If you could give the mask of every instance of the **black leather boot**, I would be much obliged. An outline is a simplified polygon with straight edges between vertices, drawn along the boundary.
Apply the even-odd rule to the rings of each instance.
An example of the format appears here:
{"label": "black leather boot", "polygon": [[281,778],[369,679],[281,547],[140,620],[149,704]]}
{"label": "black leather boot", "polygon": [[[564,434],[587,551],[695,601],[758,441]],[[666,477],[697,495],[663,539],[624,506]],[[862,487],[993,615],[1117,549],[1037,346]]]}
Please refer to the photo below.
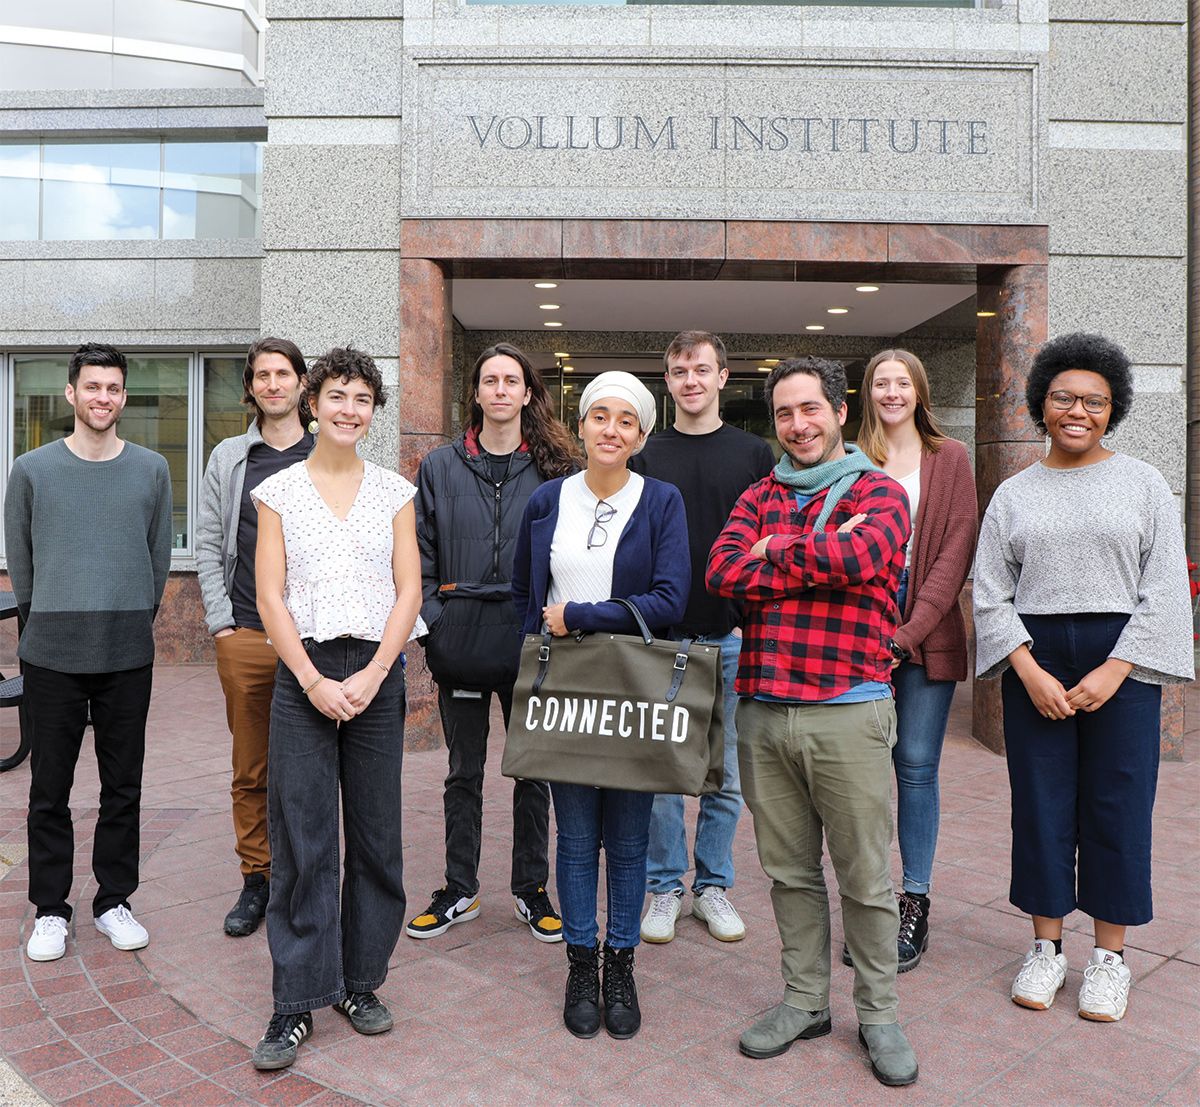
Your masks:
{"label": "black leather boot", "polygon": [[927,895],[902,892],[899,897],[900,921],[898,937],[898,972],[903,973],[917,967],[928,944],[930,902]]}
{"label": "black leather boot", "polygon": [[248,936],[256,930],[265,914],[269,896],[269,879],[260,874],[252,874],[244,877],[244,886],[235,905],[226,916],[224,922],[224,931],[228,936],[239,937]]}
{"label": "black leather boot", "polygon": [[568,944],[566,948],[569,967],[566,989],[563,1016],[565,1026],[575,1037],[587,1039],[593,1037],[599,1032],[601,1021],[600,1008],[599,949],[595,947]]}
{"label": "black leather boot", "polygon": [[633,974],[634,958],[634,948],[614,949],[605,943],[603,957],[603,992],[605,1008],[604,1019],[607,1031],[612,1038],[626,1039],[635,1035],[640,1028],[641,1016]]}

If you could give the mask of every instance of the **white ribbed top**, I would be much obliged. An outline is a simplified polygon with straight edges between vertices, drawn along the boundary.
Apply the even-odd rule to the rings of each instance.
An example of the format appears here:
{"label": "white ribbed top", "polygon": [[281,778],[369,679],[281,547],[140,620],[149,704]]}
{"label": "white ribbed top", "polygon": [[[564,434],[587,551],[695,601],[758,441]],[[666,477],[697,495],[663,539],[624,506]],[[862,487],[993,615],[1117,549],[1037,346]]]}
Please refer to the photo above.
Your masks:
{"label": "white ribbed top", "polygon": [[617,510],[615,516],[602,526],[608,537],[601,545],[587,549],[587,539],[595,521],[598,499],[586,484],[584,472],[579,472],[565,479],[560,487],[559,512],[551,546],[550,579],[547,602],[550,606],[561,602],[598,603],[612,598],[613,561],[620,536],[640,500],[644,486],[643,476],[630,472],[628,481],[619,492],[606,498],[606,502]]}

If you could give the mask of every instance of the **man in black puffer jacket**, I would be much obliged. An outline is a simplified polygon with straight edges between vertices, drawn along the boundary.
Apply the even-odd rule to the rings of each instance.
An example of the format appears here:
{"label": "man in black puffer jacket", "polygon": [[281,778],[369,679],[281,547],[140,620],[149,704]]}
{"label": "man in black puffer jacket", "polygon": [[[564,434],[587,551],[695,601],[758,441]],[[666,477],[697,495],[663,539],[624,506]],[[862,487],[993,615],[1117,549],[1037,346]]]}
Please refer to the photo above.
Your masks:
{"label": "man in black puffer jacket", "polygon": [[[428,666],[438,686],[439,707],[450,760],[444,795],[446,846],[445,886],[434,893],[428,910],[409,921],[405,931],[412,938],[431,938],[479,914],[478,879],[482,822],[482,795],[492,695],[498,696],[507,725],[522,642],[509,588],[516,537],[529,495],[545,480],[576,469],[578,455],[566,429],[555,419],[547,390],[523,352],[507,343],[485,349],[474,366],[471,424],[460,440],[436,449],[423,459],[418,473],[417,526],[423,573],[423,617],[430,631],[424,642]],[[541,942],[562,941],[561,921],[547,895],[549,791],[544,781],[514,781],[511,889],[517,914]]]}

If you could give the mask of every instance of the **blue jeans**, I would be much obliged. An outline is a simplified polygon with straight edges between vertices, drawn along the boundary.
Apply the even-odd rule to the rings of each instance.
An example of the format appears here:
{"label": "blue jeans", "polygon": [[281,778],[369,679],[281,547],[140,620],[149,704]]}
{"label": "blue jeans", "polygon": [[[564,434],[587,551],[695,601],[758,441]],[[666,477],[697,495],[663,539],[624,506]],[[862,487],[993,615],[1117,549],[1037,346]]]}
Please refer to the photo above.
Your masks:
{"label": "blue jeans", "polygon": [[[268,761],[268,806],[272,867],[266,931],[273,964],[274,1008],[279,1013],[297,1013],[336,1003],[348,992],[373,991],[382,984],[403,923],[406,901],[402,880],[401,781],[405,703],[403,665],[394,665],[367,710],[340,725],[314,709],[285,665],[279,663],[272,701]],[[340,637],[323,643],[305,642],[309,657],[324,676],[341,681],[368,664],[379,643]],[[339,791],[345,843],[344,871],[339,850]]]}
{"label": "blue jeans", "polygon": [[566,943],[594,947],[597,937],[597,897],[600,845],[605,846],[607,889],[607,943],[616,950],[638,945],[641,910],[644,899],[648,831],[653,794],[552,782],[551,786],[557,830],[556,878]]}
{"label": "blue jeans", "polygon": [[[724,782],[721,791],[700,797],[694,849],[695,873],[692,890],[696,894],[706,887],[732,888],[734,881],[732,847],[742,805],[735,719],[738,698],[734,690],[742,638],[733,634],[722,636],[699,636],[695,640],[719,644],[721,650],[724,697]],[[654,798],[650,827],[650,842],[647,860],[647,890],[653,895],[684,888],[682,878],[689,865],[684,820],[684,800],[682,796],[661,794]]]}
{"label": "blue jeans", "polygon": [[892,752],[897,786],[897,832],[902,860],[904,892],[928,895],[940,819],[939,766],[955,682],[929,680],[922,666],[904,661],[892,673],[899,738]]}

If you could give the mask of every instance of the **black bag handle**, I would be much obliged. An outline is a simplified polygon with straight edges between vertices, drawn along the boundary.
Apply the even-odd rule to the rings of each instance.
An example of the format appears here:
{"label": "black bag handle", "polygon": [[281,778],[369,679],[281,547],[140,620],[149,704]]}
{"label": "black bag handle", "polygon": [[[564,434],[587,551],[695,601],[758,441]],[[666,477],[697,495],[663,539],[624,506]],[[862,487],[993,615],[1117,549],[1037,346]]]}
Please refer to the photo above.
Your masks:
{"label": "black bag handle", "polygon": [[632,616],[643,639],[644,644],[649,645],[653,644],[654,638],[640,611],[632,601],[622,598],[613,598],[609,601],[621,606]]}

